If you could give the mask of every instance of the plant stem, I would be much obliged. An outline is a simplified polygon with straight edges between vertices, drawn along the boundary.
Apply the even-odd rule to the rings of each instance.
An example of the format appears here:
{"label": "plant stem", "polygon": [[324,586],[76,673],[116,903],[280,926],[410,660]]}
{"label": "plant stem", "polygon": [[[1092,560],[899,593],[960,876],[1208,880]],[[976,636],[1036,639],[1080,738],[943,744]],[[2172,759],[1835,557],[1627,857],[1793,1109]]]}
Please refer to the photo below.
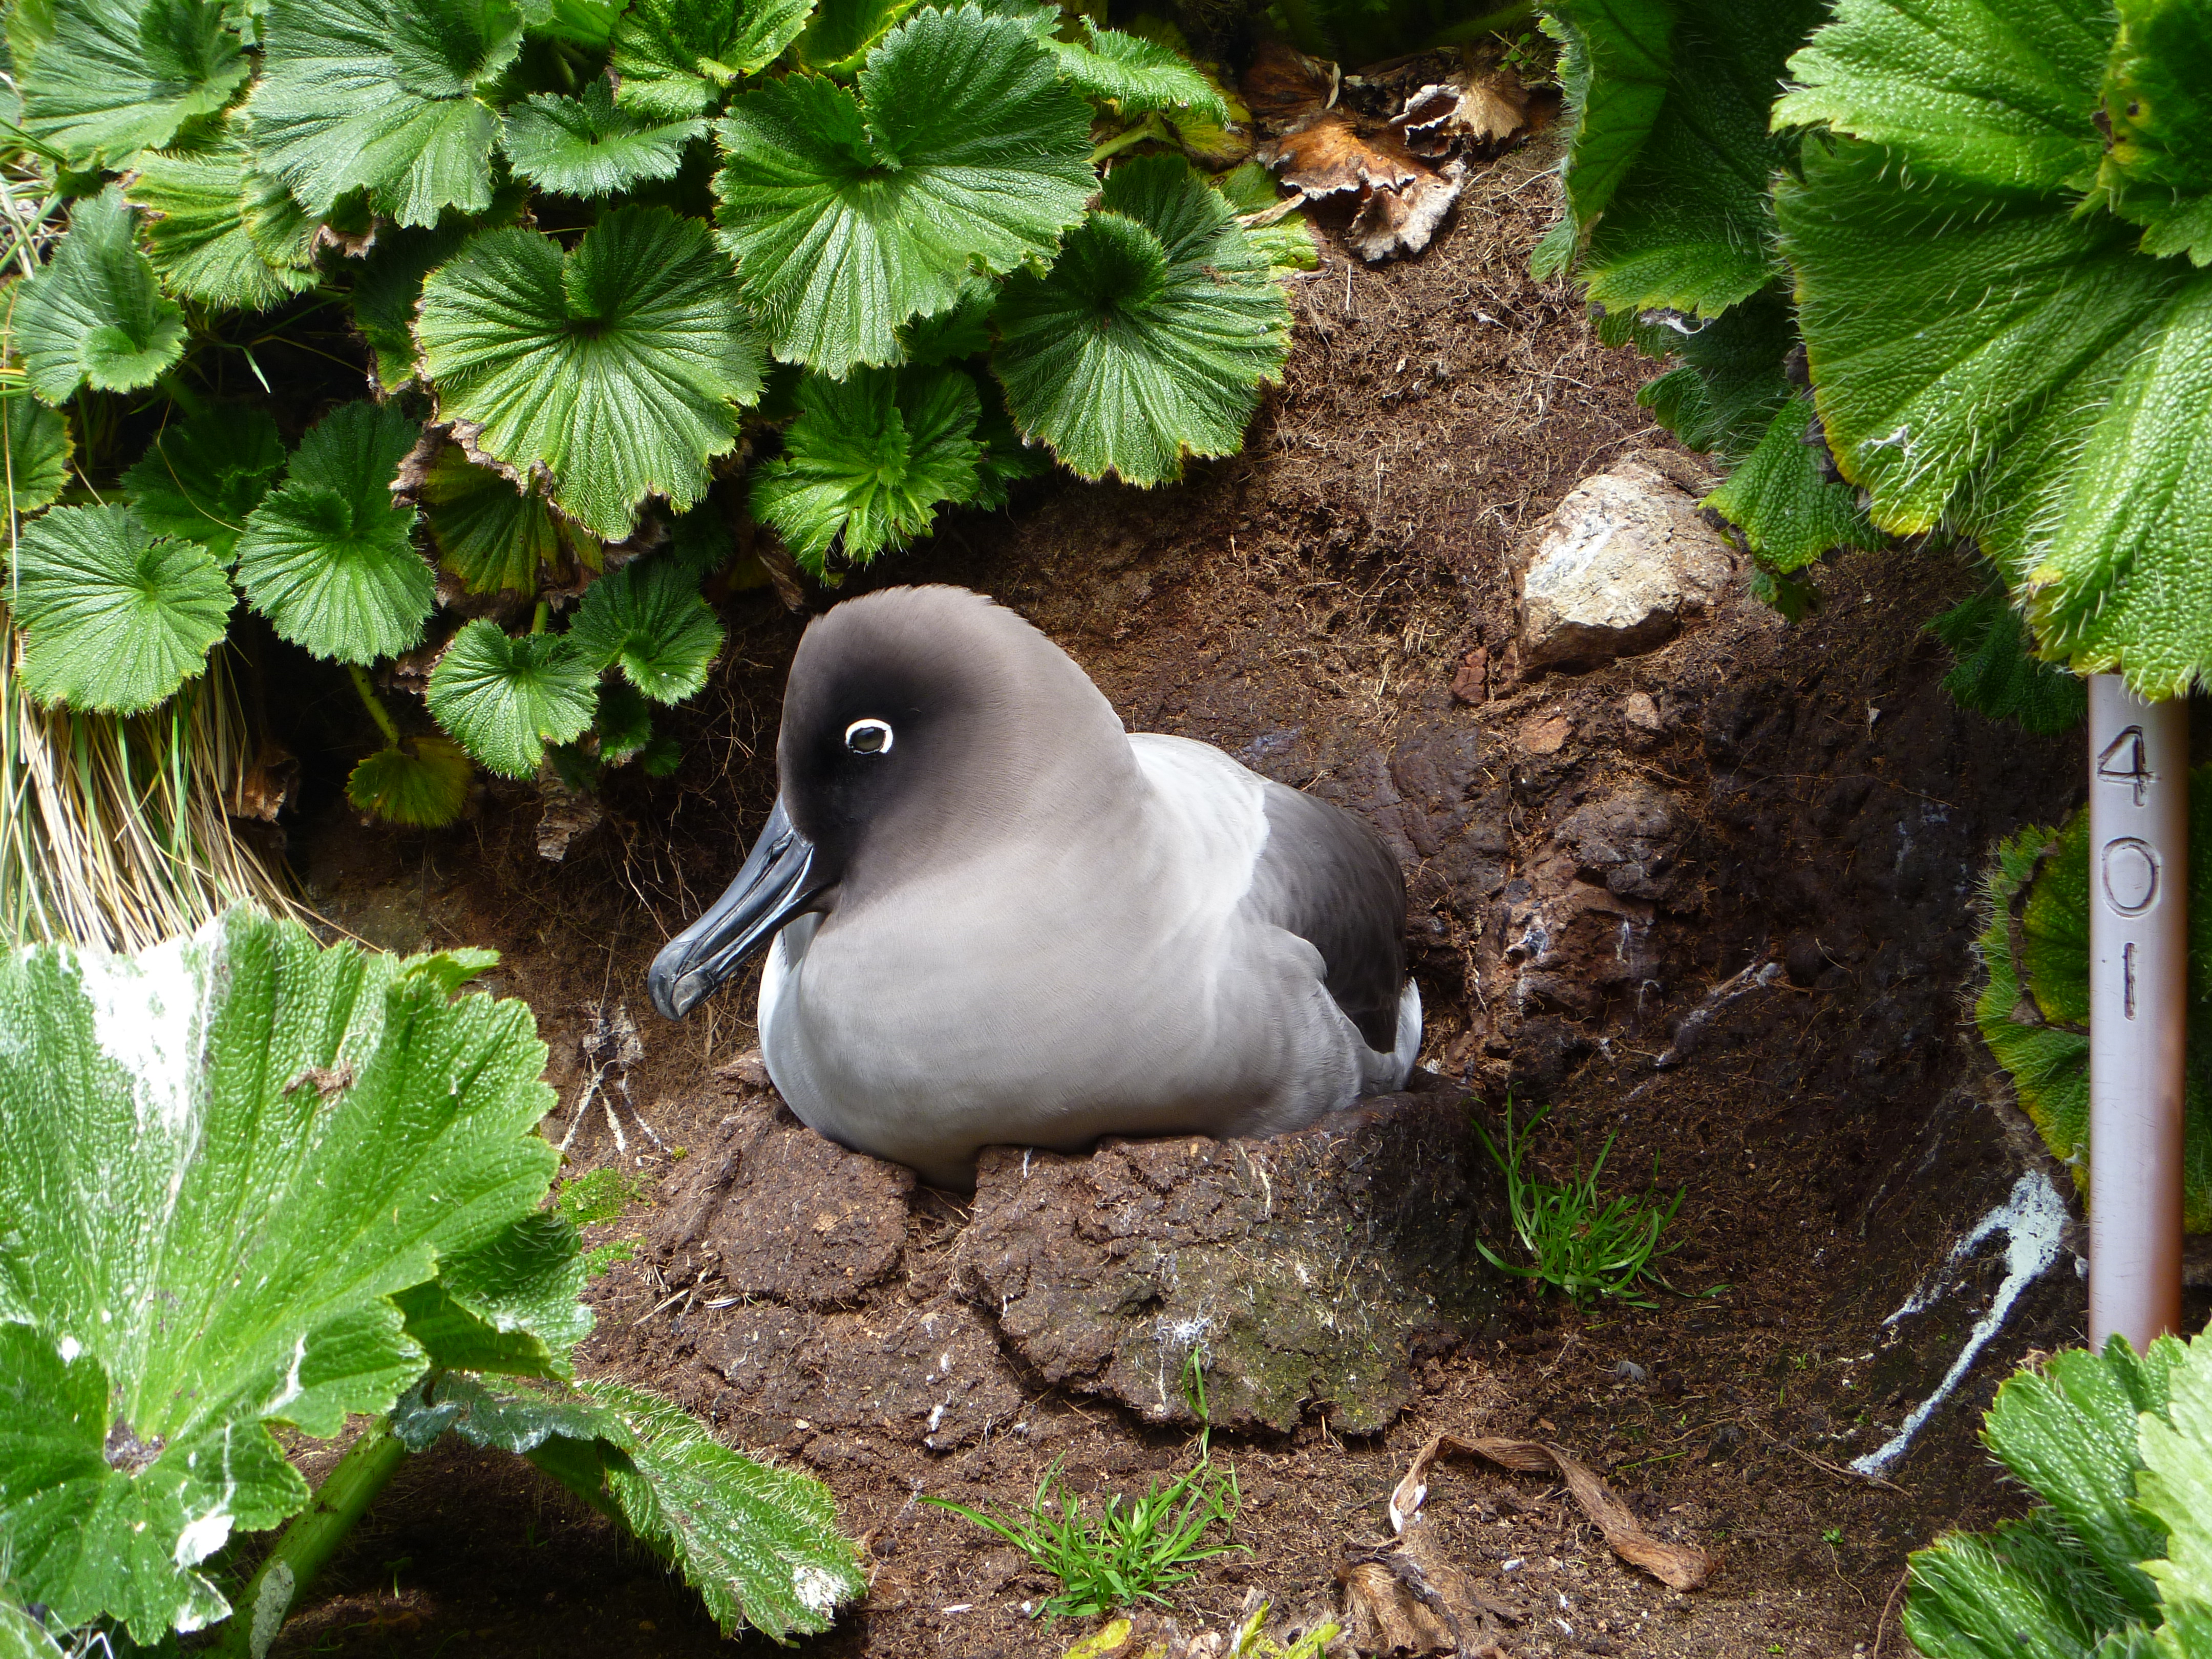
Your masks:
{"label": "plant stem", "polygon": [[1094,166],[1137,143],[1150,140],[1166,142],[1168,135],[1157,113],[1152,113],[1131,128],[1095,146],[1090,159]]}
{"label": "plant stem", "polygon": [[400,734],[396,724],[376,694],[365,669],[358,664],[349,664],[349,672],[358,695],[386,738],[387,747],[398,748],[400,741]]}
{"label": "plant stem", "polygon": [[307,1511],[293,1519],[235,1602],[235,1610],[205,1652],[213,1659],[261,1659],[273,1644],[287,1612],[308,1589],[407,1455],[405,1446],[391,1433],[387,1419],[380,1419],[368,1428],[328,1475]]}
{"label": "plant stem", "polygon": [[550,601],[541,599],[536,605],[530,632],[533,635],[544,634],[550,615]]}
{"label": "plant stem", "polygon": [[172,371],[159,375],[156,383],[159,390],[178,405],[189,418],[196,418],[204,413],[205,405],[198,395],[185,386],[178,374]]}

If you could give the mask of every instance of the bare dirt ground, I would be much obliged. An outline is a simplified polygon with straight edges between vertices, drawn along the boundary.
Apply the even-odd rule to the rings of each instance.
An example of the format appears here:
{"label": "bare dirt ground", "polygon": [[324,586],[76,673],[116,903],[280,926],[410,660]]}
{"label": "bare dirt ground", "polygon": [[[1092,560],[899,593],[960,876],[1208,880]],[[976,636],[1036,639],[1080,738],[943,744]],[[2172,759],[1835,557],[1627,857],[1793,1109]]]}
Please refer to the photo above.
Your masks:
{"label": "bare dirt ground", "polygon": [[[1522,536],[1578,478],[1637,447],[1667,446],[1632,398],[1651,365],[1600,347],[1571,290],[1525,275],[1555,188],[1540,153],[1521,151],[1482,176],[1424,258],[1370,270],[1331,250],[1297,290],[1295,355],[1241,454],[1157,493],[1049,483],[848,585],[951,580],[992,593],[1032,618],[1089,669],[1133,727],[1195,736],[1369,814],[1408,864],[1431,1070],[1494,1125],[1507,1099],[1553,1106],[1538,1144],[1562,1173],[1617,1133],[1607,1168],[1622,1185],[1686,1186],[1667,1277],[1692,1296],[1578,1310],[1492,1279],[1441,1347],[1401,1344],[1403,1410],[1364,1433],[1316,1397],[1289,1425],[1217,1434],[1243,1485],[1242,1552],[1211,1560],[1174,1601],[1182,1627],[1219,1626],[1256,1590],[1294,1626],[1333,1606],[1346,1547],[1387,1532],[1382,1504],[1416,1447],[1438,1430],[1554,1440],[1601,1470],[1653,1533],[1720,1553],[1710,1586],[1682,1595],[1618,1562],[1555,1483],[1466,1463],[1440,1465],[1428,1508],[1490,1601],[1508,1654],[1847,1655],[1903,1651],[1893,1602],[1906,1552],[1948,1525],[1982,1526],[2017,1507],[1972,1438],[1980,1409],[2026,1351],[2079,1340],[2083,1291],[2063,1252],[1880,1483],[1848,1472],[1929,1397],[2002,1284],[2009,1235],[1952,1247],[2040,1162],[1962,1018],[1979,867],[1994,838],[2076,799],[2077,751],[1959,713],[1937,686],[1948,659],[1921,626],[1966,586],[1948,561],[1855,555],[1820,569],[1818,614],[1788,627],[1740,593],[1660,649],[1585,674],[1517,674],[1511,560]],[[380,945],[495,945],[498,988],[531,1000],[549,1042],[574,1171],[617,1163],[641,1182],[631,1210],[591,1235],[640,1245],[595,1284],[588,1364],[672,1392],[736,1443],[815,1470],[864,1544],[872,1593],[810,1651],[882,1659],[1059,1654],[1088,1626],[1026,1616],[1052,1586],[997,1540],[920,1498],[1017,1509],[1056,1461],[1074,1492],[1129,1492],[1187,1465],[1194,1438],[1085,1383],[1048,1381],[959,1268],[978,1205],[921,1188],[781,1119],[749,1068],[750,986],[675,1027],[650,1014],[642,979],[653,951],[728,879],[772,797],[777,696],[802,619],[761,589],[726,601],[730,645],[674,780],[618,783],[607,817],[556,866],[538,857],[535,797],[499,790],[455,830],[418,838],[357,830],[335,805],[295,835],[295,852],[324,911]],[[680,1583],[508,1459],[437,1449],[402,1473],[280,1653],[704,1654],[719,1640]],[[607,1098],[578,1117],[592,1022],[621,1006],[638,1017],[645,1054]],[[703,1183],[725,1164],[748,1173],[719,1221],[698,1222]],[[1469,1206],[1463,1224],[1504,1248],[1495,1189]],[[1885,1323],[1917,1289],[1927,1310]]]}

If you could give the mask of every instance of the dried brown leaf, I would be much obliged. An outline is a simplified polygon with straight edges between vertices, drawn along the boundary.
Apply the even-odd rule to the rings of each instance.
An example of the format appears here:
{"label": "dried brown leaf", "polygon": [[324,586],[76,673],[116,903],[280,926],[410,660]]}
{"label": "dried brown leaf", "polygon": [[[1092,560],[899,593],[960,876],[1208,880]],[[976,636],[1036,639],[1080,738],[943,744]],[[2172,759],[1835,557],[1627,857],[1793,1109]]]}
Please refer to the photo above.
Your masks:
{"label": "dried brown leaf", "polygon": [[1530,94],[1510,70],[1498,69],[1479,76],[1469,73],[1415,90],[1391,125],[1403,133],[1409,148],[1418,154],[1436,158],[1468,144],[1493,145],[1516,136],[1527,123]]}
{"label": "dried brown leaf", "polygon": [[1369,264],[1419,253],[1425,248],[1459,198],[1465,173],[1465,162],[1454,156],[1438,173],[1426,171],[1399,185],[1377,185],[1364,197],[1346,232],[1346,243]]}
{"label": "dried brown leaf", "polygon": [[1694,1546],[1667,1544],[1650,1535],[1595,1473],[1557,1444],[1484,1437],[1463,1438],[1443,1433],[1432,1438],[1416,1456],[1389,1501],[1392,1521],[1402,1531],[1417,1516],[1426,1491],[1425,1476],[1435,1458],[1445,1451],[1475,1455],[1508,1468],[1533,1473],[1556,1473],[1588,1517],[1599,1527],[1615,1553],[1674,1589],[1686,1591],[1704,1586],[1717,1563],[1712,1553]]}
{"label": "dried brown leaf", "polygon": [[1257,117],[1278,126],[1291,125],[1335,103],[1340,84],[1340,72],[1336,65],[1309,58],[1281,42],[1263,42],[1238,82],[1246,106]]}

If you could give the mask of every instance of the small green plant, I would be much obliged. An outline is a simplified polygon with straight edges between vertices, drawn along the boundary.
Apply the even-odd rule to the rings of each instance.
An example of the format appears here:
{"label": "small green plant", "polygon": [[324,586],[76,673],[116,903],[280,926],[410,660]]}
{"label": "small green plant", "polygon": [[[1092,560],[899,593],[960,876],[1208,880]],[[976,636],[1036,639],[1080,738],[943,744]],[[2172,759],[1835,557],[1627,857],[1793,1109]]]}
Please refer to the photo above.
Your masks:
{"label": "small green plant", "polygon": [[1009,1521],[933,1496],[923,1501],[960,1516],[1004,1540],[1062,1582],[1062,1591],[1039,1605],[1039,1618],[1087,1617],[1149,1601],[1166,1604],[1164,1591],[1193,1577],[1194,1564],[1248,1546],[1206,1542],[1206,1534],[1218,1523],[1224,1534],[1233,1528],[1241,1503],[1233,1466],[1215,1469],[1210,1456],[1211,1426],[1203,1375],[1203,1349],[1192,1347],[1179,1378],[1181,1391],[1201,1425],[1194,1466],[1164,1487],[1156,1482],[1124,1510],[1122,1495],[1115,1494],[1096,1518],[1085,1515],[1080,1500],[1068,1500],[1056,1458],[1042,1481],[1027,1516]]}
{"label": "small green plant", "polygon": [[555,1208],[579,1228],[605,1223],[618,1217],[640,1194],[641,1184],[631,1174],[615,1166],[605,1166],[587,1171],[562,1184],[555,1200]]}
{"label": "small green plant", "polygon": [[1832,1526],[1824,1529],[1821,1535],[1824,1542],[1832,1547],[1838,1547],[1844,1542],[1844,1535],[1841,1527]]}
{"label": "small green plant", "polygon": [[[82,1650],[216,1627],[206,1652],[264,1654],[287,1615],[405,1459],[448,1434],[522,1455],[671,1559],[726,1631],[819,1632],[863,1582],[819,1483],[730,1452],[670,1402],[610,1382],[574,1380],[573,1351],[592,1326],[574,1225],[542,1204],[558,1156],[533,1130],[552,1101],[540,1078],[546,1053],[524,1004],[463,991],[495,957],[478,950],[404,958],[318,944],[304,927],[240,908],[189,936],[128,958],[37,945],[0,962],[0,1652],[60,1652],[20,1608],[34,1605]],[[333,1438],[353,1420],[362,1431],[313,1493],[270,1430]],[[235,1536],[284,1528],[243,1589],[222,1553]]]}
{"label": "small green plant", "polygon": [[1507,1261],[1480,1240],[1476,1246],[1486,1261],[1502,1271],[1548,1285],[1579,1301],[1609,1296],[1641,1308],[1656,1305],[1633,1293],[1644,1279],[1663,1285],[1650,1264],[1679,1247],[1679,1242],[1661,1247],[1659,1240],[1681,1205],[1686,1188],[1662,1206],[1655,1184],[1645,1194],[1601,1200],[1598,1183],[1617,1133],[1607,1139],[1588,1173],[1563,1185],[1545,1181],[1528,1169],[1530,1138],[1551,1109],[1545,1107],[1523,1127],[1516,1127],[1512,1101],[1508,1097],[1503,1150],[1478,1121],[1474,1127],[1504,1177],[1515,1232],[1532,1260],[1527,1266]]}
{"label": "small green plant", "polygon": [[1048,1468],[1026,1515],[1006,1519],[933,1496],[923,1501],[951,1511],[1002,1539],[1061,1582],[1062,1590],[1038,1606],[1036,1617],[1088,1617],[1147,1601],[1166,1605],[1165,1591],[1194,1577],[1195,1564],[1249,1546],[1207,1542],[1207,1534],[1218,1524],[1224,1533],[1233,1528],[1241,1504],[1233,1467],[1214,1467],[1201,1442],[1201,1452],[1194,1467],[1164,1486],[1155,1482],[1142,1497],[1129,1501],[1116,1493],[1094,1515],[1066,1492],[1058,1459]]}
{"label": "small green plant", "polygon": [[2024,1653],[2102,1659],[2197,1659],[2212,1651],[2212,1342],[2202,1337],[2187,1345],[2163,1336],[2140,1357],[2116,1337],[2101,1354],[2072,1349],[2008,1378],[1984,1421],[1983,1440],[2040,1502],[2026,1516],[1984,1534],[1952,1534],[1912,1555],[1903,1630],[1929,1659],[2011,1659]]}

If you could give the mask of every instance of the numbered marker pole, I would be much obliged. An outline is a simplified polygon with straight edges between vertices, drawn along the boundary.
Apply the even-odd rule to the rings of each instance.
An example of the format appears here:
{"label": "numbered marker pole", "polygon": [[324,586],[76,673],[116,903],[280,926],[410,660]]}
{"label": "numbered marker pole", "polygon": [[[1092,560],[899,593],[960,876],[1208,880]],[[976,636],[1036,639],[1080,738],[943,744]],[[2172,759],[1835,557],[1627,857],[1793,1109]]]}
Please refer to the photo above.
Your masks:
{"label": "numbered marker pole", "polygon": [[2095,1349],[2118,1334],[2140,1352],[2158,1334],[2178,1328],[2181,1316],[2183,1096],[2187,977],[2188,774],[2186,701],[2146,703],[2130,693],[2118,676],[2098,674],[2088,678],[2090,785],[2090,1340]]}

